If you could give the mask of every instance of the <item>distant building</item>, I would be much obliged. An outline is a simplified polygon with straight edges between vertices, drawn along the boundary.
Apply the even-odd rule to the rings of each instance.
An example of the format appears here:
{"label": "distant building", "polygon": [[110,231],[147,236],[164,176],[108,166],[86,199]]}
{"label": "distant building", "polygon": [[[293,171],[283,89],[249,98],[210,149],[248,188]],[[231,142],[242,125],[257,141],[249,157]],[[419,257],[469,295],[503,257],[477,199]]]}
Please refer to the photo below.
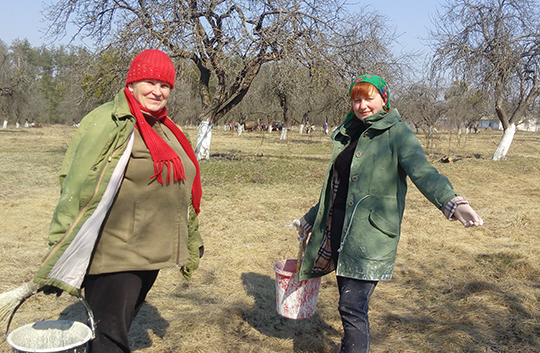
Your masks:
{"label": "distant building", "polygon": [[490,128],[494,130],[498,130],[503,128],[500,124],[500,121],[491,117],[482,117],[477,123],[477,127],[480,128]]}
{"label": "distant building", "polygon": [[517,129],[522,131],[539,132],[540,132],[540,122],[538,118],[536,119],[530,119],[526,120],[518,125],[517,124]]}
{"label": "distant building", "polygon": [[[519,123],[516,127],[518,131],[540,132],[540,120],[537,118],[529,118]],[[475,125],[479,128],[490,128],[496,130],[502,130],[502,125],[499,120],[491,117],[484,117]]]}

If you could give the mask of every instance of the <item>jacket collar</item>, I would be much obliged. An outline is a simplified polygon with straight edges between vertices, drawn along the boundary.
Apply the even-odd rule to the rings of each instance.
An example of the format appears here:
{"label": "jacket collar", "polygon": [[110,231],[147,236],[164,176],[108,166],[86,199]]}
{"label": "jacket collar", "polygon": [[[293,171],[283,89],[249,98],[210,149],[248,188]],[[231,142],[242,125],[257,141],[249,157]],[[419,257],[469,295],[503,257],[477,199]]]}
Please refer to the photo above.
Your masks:
{"label": "jacket collar", "polygon": [[124,93],[125,87],[118,92],[114,98],[113,105],[113,109],[112,111],[114,116],[119,119],[123,119],[130,118],[133,120],[135,120],[130,110],[129,105],[126,98]]}
{"label": "jacket collar", "polygon": [[393,109],[388,112],[386,112],[383,110],[375,114],[366,117],[364,121],[368,129],[385,130],[392,126],[401,121],[399,113],[397,109]]}
{"label": "jacket collar", "polygon": [[[366,130],[372,129],[379,130],[384,130],[389,128],[402,120],[397,109],[393,109],[388,112],[382,110],[375,114],[369,116],[365,118],[364,122],[366,125]],[[344,122],[336,131],[334,135],[341,134],[346,136],[350,136],[348,132],[354,123],[353,119],[357,119],[357,118],[352,111],[347,116]]]}

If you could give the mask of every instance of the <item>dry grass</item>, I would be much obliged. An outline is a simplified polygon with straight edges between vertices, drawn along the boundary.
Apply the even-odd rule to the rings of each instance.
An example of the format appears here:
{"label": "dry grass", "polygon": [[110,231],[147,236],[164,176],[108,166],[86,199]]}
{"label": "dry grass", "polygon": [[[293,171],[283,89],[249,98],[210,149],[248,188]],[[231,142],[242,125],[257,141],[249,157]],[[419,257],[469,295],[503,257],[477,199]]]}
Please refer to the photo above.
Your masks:
{"label": "dry grass", "polygon": [[[500,138],[500,132],[485,132],[461,137],[441,134],[430,146],[429,154],[440,171],[449,177],[458,191],[469,199],[474,207],[484,218],[485,227],[468,230],[447,220],[411,185],[393,281],[379,283],[371,302],[372,352],[539,352],[540,245],[537,239],[540,232],[540,163],[539,159],[540,135],[518,132],[505,162],[494,162],[489,159]],[[277,134],[245,133],[239,137],[230,132],[215,130],[212,136],[212,160],[201,163],[204,191],[201,220],[206,252],[199,269],[191,282],[184,281],[176,269],[163,269],[131,331],[135,352],[335,352],[342,333],[337,307],[337,290],[333,274],[323,278],[316,315],[309,319],[297,321],[280,318],[276,313],[273,264],[280,259],[296,257],[297,244],[295,232],[287,225],[304,214],[317,200],[331,149],[326,136],[290,133],[288,141],[280,141]],[[0,293],[31,279],[45,251],[48,225],[58,197],[57,175],[65,149],[75,129],[67,127],[46,127],[42,129],[0,130],[0,220],[2,235],[0,254]],[[13,328],[32,321],[80,316],[82,309],[76,300],[65,295],[58,298],[40,295],[30,298],[16,313]],[[445,164],[436,162],[444,153],[462,158],[458,163]],[[0,352],[11,351],[6,342],[1,342]],[[187,129],[193,140],[197,130]]]}

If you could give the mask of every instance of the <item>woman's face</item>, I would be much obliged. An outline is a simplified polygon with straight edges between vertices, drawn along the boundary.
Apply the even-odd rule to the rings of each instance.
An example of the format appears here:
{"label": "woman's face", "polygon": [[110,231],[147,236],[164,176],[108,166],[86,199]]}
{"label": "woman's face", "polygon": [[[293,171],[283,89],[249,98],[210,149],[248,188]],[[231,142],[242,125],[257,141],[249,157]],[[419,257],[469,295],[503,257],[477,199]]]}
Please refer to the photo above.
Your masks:
{"label": "woman's face", "polygon": [[133,94],[136,100],[145,108],[152,112],[156,112],[160,110],[165,106],[171,90],[170,85],[162,81],[151,79],[139,81],[127,85],[128,87]]}
{"label": "woman's face", "polygon": [[357,118],[363,121],[368,116],[376,113],[383,109],[385,103],[381,95],[376,89],[372,89],[368,94],[358,94],[353,100],[353,110]]}

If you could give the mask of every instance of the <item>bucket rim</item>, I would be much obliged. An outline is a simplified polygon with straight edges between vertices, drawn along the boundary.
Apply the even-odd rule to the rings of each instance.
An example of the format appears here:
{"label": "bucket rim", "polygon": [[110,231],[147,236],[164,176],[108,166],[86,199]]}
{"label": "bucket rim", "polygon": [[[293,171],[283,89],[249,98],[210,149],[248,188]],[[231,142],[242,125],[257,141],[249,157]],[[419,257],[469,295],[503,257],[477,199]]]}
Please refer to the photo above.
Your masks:
{"label": "bucket rim", "polygon": [[[7,335],[6,340],[10,346],[18,351],[23,352],[48,353],[59,353],[75,348],[80,347],[84,345],[93,339],[93,333],[90,327],[82,322],[71,320],[49,320],[45,321],[40,321],[27,324],[17,328],[12,331]],[[86,332],[85,337],[78,342],[73,343],[62,347],[47,348],[39,349],[20,346],[19,344],[13,342],[13,334],[33,326],[38,323],[45,323],[47,322],[67,322],[79,327],[83,328]]]}
{"label": "bucket rim", "polygon": [[[66,322],[66,321],[83,325],[90,331],[90,338],[85,338],[84,342],[73,345],[69,345],[63,348],[64,353],[68,349],[76,348],[85,345],[90,341],[94,339],[96,334],[96,326],[93,312],[85,298],[80,294],[76,296],[85,308],[88,318],[88,325],[78,321],[70,320],[53,320],[33,322],[22,326],[14,330],[10,333],[11,324],[15,314],[25,301],[37,292],[33,292],[32,294],[22,299],[19,303],[13,310],[8,321],[5,336],[8,343],[13,349],[19,351],[19,347],[16,343],[11,344],[12,340],[9,338],[12,332],[17,331],[25,327],[32,326],[41,322]],[[32,349],[31,352],[40,353],[60,353],[63,351],[58,351],[58,348],[52,348],[53,350],[47,348],[39,350]],[[29,353],[29,351],[20,350],[20,353]],[[26,347],[20,347],[22,349],[29,349]]]}
{"label": "bucket rim", "polygon": [[286,271],[279,267],[278,265],[283,264],[284,264],[288,261],[290,261],[295,263],[295,269],[296,271],[296,267],[297,259],[282,259],[284,260],[277,261],[274,265],[274,272],[278,274],[287,277],[292,277],[296,275],[296,272]]}

